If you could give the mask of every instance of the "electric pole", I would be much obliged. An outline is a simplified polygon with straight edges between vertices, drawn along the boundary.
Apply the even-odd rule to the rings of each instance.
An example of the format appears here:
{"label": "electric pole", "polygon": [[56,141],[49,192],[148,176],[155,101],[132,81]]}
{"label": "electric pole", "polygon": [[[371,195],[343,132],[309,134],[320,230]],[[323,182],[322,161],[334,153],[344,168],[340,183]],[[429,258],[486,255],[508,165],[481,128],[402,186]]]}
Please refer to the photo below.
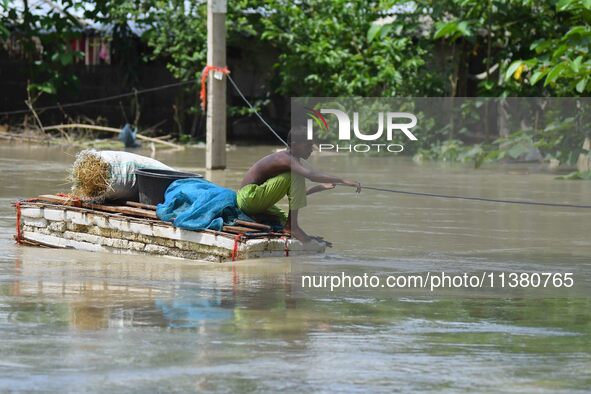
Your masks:
{"label": "electric pole", "polygon": [[[206,170],[226,169],[226,78],[221,72],[211,71],[208,76],[208,81],[206,127],[207,131],[206,140]],[[227,5],[225,0],[208,0],[207,37],[207,65],[221,67],[226,67],[226,31],[225,26]]]}

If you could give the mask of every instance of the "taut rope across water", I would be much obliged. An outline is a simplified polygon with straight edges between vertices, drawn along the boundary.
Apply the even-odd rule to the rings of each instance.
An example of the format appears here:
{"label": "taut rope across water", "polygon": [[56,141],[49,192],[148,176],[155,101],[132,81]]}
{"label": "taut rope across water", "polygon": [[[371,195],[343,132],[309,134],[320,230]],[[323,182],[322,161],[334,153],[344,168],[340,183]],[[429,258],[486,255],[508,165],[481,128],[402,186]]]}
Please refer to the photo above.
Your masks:
{"label": "taut rope across water", "polygon": [[[476,201],[511,204],[527,205],[546,206],[569,208],[580,208],[587,209],[591,208],[591,205],[585,205],[561,203],[540,202],[534,201],[507,200],[478,197],[461,196],[430,193],[407,191],[367,186],[362,186],[363,189],[393,193],[437,198],[454,199]],[[233,86],[241,97],[254,113],[262,122],[283,144],[287,146],[287,144],[278,134],[262,117],[256,110],[256,109],[246,98],[235,83],[228,74],[227,76]]]}
{"label": "taut rope across water", "polygon": [[407,191],[375,187],[367,186],[361,186],[362,189],[372,190],[400,194],[415,195],[419,196],[440,198],[478,201],[498,203],[529,205],[546,206],[570,208],[591,208],[591,205],[585,205],[562,203],[539,202],[535,201],[509,200],[485,198],[481,197],[458,196],[454,195],[449,195],[430,193]]}

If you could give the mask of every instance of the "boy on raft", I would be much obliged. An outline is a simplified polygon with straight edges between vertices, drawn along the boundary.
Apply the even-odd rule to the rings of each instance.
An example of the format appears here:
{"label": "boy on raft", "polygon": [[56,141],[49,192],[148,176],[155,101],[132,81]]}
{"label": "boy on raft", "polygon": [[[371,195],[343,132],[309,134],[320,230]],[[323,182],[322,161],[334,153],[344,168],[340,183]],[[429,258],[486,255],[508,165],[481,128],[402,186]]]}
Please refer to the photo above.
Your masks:
{"label": "boy on raft", "polygon": [[[288,133],[288,146],[286,150],[273,153],[262,158],[252,165],[245,175],[241,183],[240,189],[237,194],[237,203],[239,208],[248,215],[258,220],[269,219],[277,221],[284,226],[284,231],[290,234],[302,242],[308,242],[313,239],[302,230],[298,223],[298,210],[306,206],[306,196],[313,193],[334,188],[336,184],[341,184],[355,187],[358,193],[361,187],[359,182],[347,180],[320,172],[302,165],[299,159],[308,159],[313,151],[314,141],[307,140],[307,130],[303,127],[295,127]],[[287,195],[289,203],[289,213],[287,214],[275,205],[279,201]],[[305,179],[315,182],[321,183],[306,190],[305,185]]]}

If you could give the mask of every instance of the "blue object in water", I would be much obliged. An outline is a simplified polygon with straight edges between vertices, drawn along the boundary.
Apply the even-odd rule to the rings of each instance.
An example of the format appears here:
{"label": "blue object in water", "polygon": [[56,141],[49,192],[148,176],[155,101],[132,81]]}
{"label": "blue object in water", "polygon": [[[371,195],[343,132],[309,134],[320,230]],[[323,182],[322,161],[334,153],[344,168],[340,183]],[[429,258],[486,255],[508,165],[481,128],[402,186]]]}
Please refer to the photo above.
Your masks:
{"label": "blue object in water", "polygon": [[141,144],[137,142],[136,136],[137,134],[137,129],[133,130],[129,124],[125,124],[125,125],[121,130],[119,134],[119,140],[123,142],[126,148],[136,148],[141,146]]}
{"label": "blue object in water", "polygon": [[161,299],[156,299],[154,303],[156,307],[160,308],[169,328],[196,328],[207,324],[220,323],[234,318],[233,306],[223,307],[221,296],[216,293],[205,295],[204,297],[199,294],[191,294],[192,297],[183,298],[182,296],[178,296],[171,300]]}
{"label": "blue object in water", "polygon": [[238,209],[236,201],[236,193],[232,190],[217,185],[204,179],[194,178],[175,180],[166,190],[164,203],[157,205],[156,214],[162,221],[170,221],[177,227],[190,230],[196,230],[209,229],[221,231],[224,224],[231,224],[237,219],[251,221],[253,220]]}

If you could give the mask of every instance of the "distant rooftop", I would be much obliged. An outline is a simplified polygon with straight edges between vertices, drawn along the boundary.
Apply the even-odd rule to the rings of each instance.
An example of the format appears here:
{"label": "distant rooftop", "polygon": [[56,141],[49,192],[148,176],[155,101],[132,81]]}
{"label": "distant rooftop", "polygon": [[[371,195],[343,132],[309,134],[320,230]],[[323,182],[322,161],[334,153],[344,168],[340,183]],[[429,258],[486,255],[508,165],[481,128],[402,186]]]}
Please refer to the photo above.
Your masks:
{"label": "distant rooftop", "polygon": [[[53,1],[51,0],[28,0],[29,12],[34,15],[47,15],[53,13],[58,13],[64,16],[68,15],[75,19],[79,24],[82,31],[95,31],[109,34],[113,28],[113,24],[107,24],[95,21],[89,18],[85,17],[86,12],[94,9],[94,2],[84,2],[74,7],[66,5],[60,0]],[[18,17],[21,18],[25,11],[25,0],[12,0],[8,2],[9,8],[0,7],[0,15],[7,16],[9,10],[15,9]],[[128,25],[134,34],[139,35],[145,30],[130,19]]]}

